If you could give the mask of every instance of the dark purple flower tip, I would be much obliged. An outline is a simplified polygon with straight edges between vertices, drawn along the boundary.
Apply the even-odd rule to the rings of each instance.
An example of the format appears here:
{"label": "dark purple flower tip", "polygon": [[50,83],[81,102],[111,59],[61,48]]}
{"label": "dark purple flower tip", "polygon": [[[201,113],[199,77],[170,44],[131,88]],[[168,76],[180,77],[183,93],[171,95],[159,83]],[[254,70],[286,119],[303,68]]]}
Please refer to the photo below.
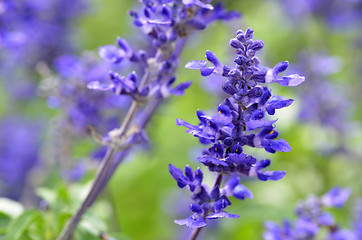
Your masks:
{"label": "dark purple flower tip", "polygon": [[258,51],[262,49],[264,46],[264,45],[263,41],[259,40],[254,41],[250,46],[249,44],[248,48],[253,50],[255,51]]}
{"label": "dark purple flower tip", "polygon": [[234,48],[237,49],[244,49],[244,46],[243,45],[238,39],[234,38],[230,40],[229,45]]}
{"label": "dark purple flower tip", "polygon": [[271,162],[269,159],[265,159],[267,160],[262,160],[257,163],[255,167],[255,168],[258,172],[259,170],[265,168],[269,166]]}
{"label": "dark purple flower tip", "polygon": [[252,39],[253,38],[254,30],[252,28],[248,28],[245,33],[245,37],[248,41],[248,39]]}
{"label": "dark purple flower tip", "polygon": [[286,99],[286,98],[282,96],[278,96],[274,95],[267,101],[267,104],[266,109],[269,115],[274,115],[275,113],[275,109],[280,109],[288,106],[292,104],[294,100],[292,99]]}
{"label": "dark purple flower tip", "polygon": [[202,8],[204,8],[209,10],[213,10],[215,8],[210,4],[208,4],[203,2],[199,0],[182,0],[183,4],[187,6],[188,5],[196,5]]}
{"label": "dark purple flower tip", "polygon": [[192,197],[193,200],[204,202],[209,202],[211,200],[208,192],[205,188],[205,187],[201,185],[202,186],[199,186],[195,189],[194,194]]}
{"label": "dark purple flower tip", "polygon": [[207,116],[203,111],[198,109],[196,112],[196,115],[202,124],[206,126],[207,122],[208,118],[209,119],[211,118]]}
{"label": "dark purple flower tip", "polygon": [[275,140],[271,140],[270,145],[273,150],[281,152],[288,152],[292,150],[292,148],[286,140],[279,138],[281,139]]}
{"label": "dark purple flower tip", "polygon": [[253,98],[258,98],[262,96],[263,95],[263,91],[262,87],[258,86],[254,87],[251,89],[246,93],[248,97]]}
{"label": "dark purple flower tip", "polygon": [[118,36],[116,41],[119,47],[128,55],[132,53],[132,52],[131,48],[126,40],[122,38],[119,37]]}
{"label": "dark purple flower tip", "polygon": [[185,219],[177,220],[173,221],[177,224],[180,225],[185,225],[190,228],[199,228],[207,226],[207,225],[204,218],[199,214],[193,214],[193,215]]}
{"label": "dark purple flower tip", "polygon": [[242,74],[239,70],[235,69],[231,69],[233,70],[229,71],[228,76],[230,80],[230,82],[234,83],[233,84],[240,81],[241,79],[242,81]]}
{"label": "dark purple flower tip", "polygon": [[234,61],[235,63],[242,66],[243,65],[247,62],[247,60],[245,56],[239,55],[241,56],[237,56]]}
{"label": "dark purple flower tip", "polygon": [[201,169],[199,168],[197,168],[194,173],[194,179],[195,183],[197,186],[201,185],[201,184],[203,180],[203,173]]}
{"label": "dark purple flower tip", "polygon": [[283,72],[288,68],[289,64],[289,62],[287,61],[282,61],[284,62],[280,62],[275,65],[272,70],[273,70],[273,76],[276,77],[279,73]]}
{"label": "dark purple flower tip", "polygon": [[139,50],[138,52],[138,56],[140,60],[144,63],[147,63],[148,59],[148,55],[146,51],[142,50]]}
{"label": "dark purple flower tip", "polygon": [[214,205],[215,211],[216,212],[218,212],[226,208],[230,205],[231,205],[231,200],[230,202],[229,198],[224,195],[222,196],[215,202],[215,207]]}
{"label": "dark purple flower tip", "polygon": [[150,18],[151,16],[151,12],[149,8],[144,8],[144,14],[146,18]]}
{"label": "dark purple flower tip", "polygon": [[264,172],[260,171],[257,171],[257,175],[259,180],[264,181],[270,180],[272,181],[276,181],[282,179],[286,174],[286,172],[284,171],[268,171]]}
{"label": "dark purple flower tip", "polygon": [[237,144],[233,146],[231,150],[232,153],[240,154],[244,151],[243,150],[240,144]]}
{"label": "dark purple flower tip", "polygon": [[236,32],[236,35],[243,34],[244,34],[244,31],[240,29],[239,28]]}
{"label": "dark purple flower tip", "polygon": [[216,55],[216,54],[211,51],[207,50],[205,54],[208,61],[209,61],[214,64],[215,67],[221,66],[221,64],[218,59]]}
{"label": "dark purple flower tip", "polygon": [[191,181],[195,180],[194,179],[192,168],[188,165],[187,164],[184,171],[187,178]]}
{"label": "dark purple flower tip", "polygon": [[109,62],[116,63],[120,63],[123,59],[125,56],[125,52],[122,50],[113,45],[105,45],[107,46],[100,47],[99,50],[99,56],[105,60]]}
{"label": "dark purple flower tip", "polygon": [[171,164],[169,164],[169,171],[172,177],[177,181],[177,185],[181,188],[183,188],[189,184],[189,180],[184,176],[182,170],[181,170],[177,168]]}
{"label": "dark purple flower tip", "polygon": [[224,104],[220,104],[217,109],[218,113],[226,116],[230,116],[231,115],[231,111],[230,111],[229,107]]}
{"label": "dark purple flower tip", "polygon": [[220,197],[220,190],[218,186],[217,186],[215,187],[214,187],[210,193],[210,198],[215,201],[219,199]]}
{"label": "dark purple flower tip", "polygon": [[231,67],[224,65],[222,71],[222,76],[227,77],[229,73],[232,69]]}
{"label": "dark purple flower tip", "polygon": [[190,69],[200,69],[205,68],[206,64],[207,66],[207,61],[201,60],[193,60],[189,62],[185,65],[185,68]]}
{"label": "dark purple flower tip", "polygon": [[214,213],[210,215],[207,216],[206,219],[211,219],[226,218],[239,218],[240,216],[235,214],[231,214],[227,212],[223,211],[219,211],[221,212]]}
{"label": "dark purple flower tip", "polygon": [[237,89],[231,82],[227,82],[223,84],[222,87],[223,91],[230,95],[232,95],[236,94],[238,90]]}
{"label": "dark purple flower tip", "polygon": [[165,4],[161,6],[163,7],[162,8],[161,13],[164,17],[169,18],[171,17],[171,9]]}
{"label": "dark purple flower tip", "polygon": [[[246,41],[246,39],[245,35],[242,30],[238,30],[236,38],[241,42],[245,43]],[[242,32],[239,32],[240,31]]]}
{"label": "dark purple flower tip", "polygon": [[128,79],[135,83],[138,81],[138,77],[135,71],[133,71],[128,75]]}
{"label": "dark purple flower tip", "polygon": [[144,25],[144,21],[140,20],[142,19],[136,18],[133,23],[136,27],[140,27]]}
{"label": "dark purple flower tip", "polygon": [[238,184],[240,185],[234,186],[236,187],[232,190],[233,196],[239,199],[244,200],[246,198],[253,199],[253,195],[251,191],[243,185],[242,184]]}
{"label": "dark purple flower tip", "polygon": [[200,69],[201,75],[205,77],[210,75],[214,72],[215,68],[216,67],[208,67],[206,68],[207,67]]}
{"label": "dark purple flower tip", "polygon": [[225,146],[229,147],[233,145],[234,141],[234,139],[230,137],[228,137],[224,139],[223,142]]}
{"label": "dark purple flower tip", "polygon": [[343,207],[346,202],[348,199],[351,192],[350,189],[347,188],[343,189],[337,186],[338,187],[333,187],[332,189],[321,198],[321,201],[324,206],[331,207],[335,207],[339,208]]}
{"label": "dark purple flower tip", "polygon": [[199,204],[193,203],[189,206],[190,211],[192,211],[192,212],[201,214],[203,213],[203,209],[202,208]]}

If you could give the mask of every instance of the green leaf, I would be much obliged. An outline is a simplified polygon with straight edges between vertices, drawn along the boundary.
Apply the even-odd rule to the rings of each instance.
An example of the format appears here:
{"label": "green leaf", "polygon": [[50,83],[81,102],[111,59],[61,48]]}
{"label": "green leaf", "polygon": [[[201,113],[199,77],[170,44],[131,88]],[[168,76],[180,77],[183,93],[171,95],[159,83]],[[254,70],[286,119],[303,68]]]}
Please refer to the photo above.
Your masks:
{"label": "green leaf", "polygon": [[12,220],[9,225],[7,231],[7,240],[18,240],[23,239],[23,236],[29,226],[40,218],[40,216],[41,216],[39,212],[35,210],[26,210],[18,217]]}
{"label": "green leaf", "polygon": [[11,220],[11,218],[7,215],[1,212],[0,213],[0,235],[3,234],[7,233],[6,232],[6,229],[8,225]]}

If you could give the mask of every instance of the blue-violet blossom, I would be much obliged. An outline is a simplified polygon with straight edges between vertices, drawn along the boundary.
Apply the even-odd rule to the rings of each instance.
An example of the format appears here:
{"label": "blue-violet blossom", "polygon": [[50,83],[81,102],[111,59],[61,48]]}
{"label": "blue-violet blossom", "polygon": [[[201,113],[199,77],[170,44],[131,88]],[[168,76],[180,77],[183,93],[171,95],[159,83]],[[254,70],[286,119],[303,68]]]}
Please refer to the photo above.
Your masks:
{"label": "blue-violet blossom", "polygon": [[270,180],[275,181],[281,179],[285,176],[285,171],[264,171],[270,164],[270,160],[259,160],[243,152],[245,147],[263,148],[269,153],[282,152],[289,152],[291,148],[287,141],[281,138],[277,139],[279,134],[275,127],[276,120],[267,120],[265,115],[275,115],[275,110],[289,106],[294,101],[281,96],[272,96],[271,90],[263,85],[275,82],[283,86],[296,86],[304,81],[304,77],[294,74],[286,76],[279,76],[290,64],[286,61],[281,62],[270,68],[259,65],[261,61],[254,55],[264,47],[264,43],[259,40],[253,40],[253,31],[250,27],[244,32],[238,29],[236,37],[230,40],[230,46],[235,49],[236,54],[234,67],[223,65],[212,51],[206,51],[206,61],[191,61],[186,64],[186,68],[200,70],[202,76],[208,76],[214,74],[227,79],[222,87],[223,91],[229,95],[217,108],[218,115],[209,116],[200,110],[196,111],[200,123],[196,126],[179,119],[176,120],[177,125],[187,127],[186,132],[198,138],[202,144],[212,145],[205,149],[197,160],[204,165],[211,171],[219,173],[213,188],[209,189],[202,181],[202,171],[198,168],[194,173],[188,165],[184,172],[170,164],[168,169],[180,188],[187,186],[193,194],[192,198],[194,202],[190,205],[190,209],[193,213],[190,217],[180,220],[176,220],[175,223],[193,228],[199,228],[207,225],[206,220],[220,218],[235,218],[239,216],[224,211],[231,203],[229,197],[233,196],[239,199],[253,198],[252,193],[244,185],[239,184],[240,180],[237,176],[230,177],[226,183],[221,187],[222,177],[231,173],[236,173],[251,177],[256,177],[262,181]]}

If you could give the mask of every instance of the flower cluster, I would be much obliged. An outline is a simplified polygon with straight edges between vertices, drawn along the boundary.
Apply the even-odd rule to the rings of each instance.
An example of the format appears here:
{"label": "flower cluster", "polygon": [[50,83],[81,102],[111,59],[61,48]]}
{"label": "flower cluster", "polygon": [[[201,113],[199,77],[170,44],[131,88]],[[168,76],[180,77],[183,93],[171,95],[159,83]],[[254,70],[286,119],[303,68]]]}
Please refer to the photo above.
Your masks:
{"label": "flower cluster", "polygon": [[[344,229],[339,225],[331,214],[323,208],[342,208],[349,197],[350,193],[350,189],[343,189],[338,187],[334,187],[330,191],[320,198],[311,195],[306,201],[299,204],[296,209],[297,218],[294,224],[290,220],[286,220],[280,226],[273,222],[268,222],[265,224],[266,230],[263,236],[265,240],[302,239],[300,240],[315,239],[323,234],[323,231],[326,234],[325,239],[336,240],[355,240],[360,239],[361,227],[361,219],[357,217],[354,222],[354,227],[350,230]],[[360,215],[361,212],[357,213]]]}
{"label": "flower cluster", "polygon": [[286,11],[285,12],[296,22],[304,22],[299,20],[304,18],[317,17],[322,18],[328,25],[332,27],[343,28],[343,29],[357,27],[357,26],[361,19],[361,1],[356,1],[352,0],[343,2],[336,0],[331,0],[327,1],[323,0],[304,0],[306,1],[299,0],[295,1],[289,0],[279,0]]}
{"label": "flower cluster", "polygon": [[68,55],[59,56],[55,61],[55,69],[57,74],[46,77],[41,84],[40,89],[42,94],[48,96],[48,106],[55,108],[59,108],[64,111],[66,118],[65,124],[71,126],[73,132],[83,135],[89,132],[90,127],[94,129],[98,132],[104,133],[116,127],[120,119],[119,109],[125,108],[130,102],[126,100],[120,101],[119,97],[98,91],[91,91],[86,87],[89,82],[103,80],[111,68],[113,64],[100,60],[91,53],[85,52],[82,56]]}
{"label": "flower cluster", "polygon": [[[271,153],[291,151],[291,146],[282,138],[277,139],[279,134],[275,127],[276,120],[267,120],[266,115],[275,115],[275,110],[289,106],[294,101],[281,96],[272,96],[271,90],[262,84],[276,82],[283,86],[296,86],[304,81],[304,77],[295,74],[286,76],[277,76],[288,68],[288,61],[280,62],[271,69],[260,65],[260,60],[254,55],[264,47],[263,41],[252,39],[254,31],[250,28],[244,32],[238,29],[236,38],[231,39],[230,46],[235,49],[237,55],[234,60],[236,66],[232,67],[222,64],[211,50],[206,52],[207,61],[192,61],[186,64],[186,68],[200,70],[202,76],[208,76],[214,74],[227,79],[222,87],[223,91],[229,95],[217,108],[218,114],[210,117],[198,109],[197,116],[200,122],[197,126],[180,119],[176,120],[177,125],[187,127],[186,132],[198,138],[202,144],[212,146],[202,151],[202,155],[196,159],[211,171],[218,172],[221,179],[224,174],[237,173],[251,177],[256,176],[262,181],[270,180],[275,181],[285,177],[285,171],[264,171],[270,164],[270,159],[259,161],[253,156],[244,153],[245,147],[262,148]],[[227,198],[232,195],[240,199],[252,198],[252,193],[242,185],[238,185],[238,178],[231,178],[221,190],[220,186],[221,182],[217,182],[209,194],[211,200],[207,200],[209,208],[202,206],[203,212],[197,212],[192,206],[193,216],[184,220],[177,220],[176,223],[194,227],[201,227],[193,222],[201,216],[205,219],[210,219],[220,217],[236,217],[232,214],[218,213],[232,203]],[[188,185],[192,192],[199,191],[207,193],[205,186],[201,185],[192,186],[186,180],[193,182],[187,166],[185,170],[186,179],[177,168],[170,166],[170,172],[180,187]],[[193,197],[198,205],[204,206],[202,199]],[[210,207],[210,202],[215,202],[214,207]],[[213,198],[213,191],[217,193]],[[220,209],[218,202],[222,202]],[[208,66],[209,61],[213,66]]]}
{"label": "flower cluster", "polygon": [[15,199],[21,199],[23,189],[28,182],[29,184],[29,171],[37,164],[39,164],[40,156],[39,152],[41,139],[38,133],[42,131],[41,124],[38,122],[27,120],[20,116],[11,116],[1,120],[0,123],[0,195],[3,196]]}
{"label": "flower cluster", "polygon": [[175,223],[193,228],[198,228],[207,226],[206,219],[229,218],[236,218],[240,216],[229,213],[223,210],[231,204],[229,196],[233,196],[239,199],[253,198],[252,193],[243,185],[239,183],[240,179],[238,177],[230,178],[223,188],[220,188],[221,176],[217,181],[213,188],[210,191],[206,185],[202,184],[203,177],[203,173],[200,168],[199,168],[193,172],[190,166],[185,166],[185,174],[179,169],[170,164],[169,166],[169,170],[173,178],[177,181],[177,185],[181,188],[188,186],[191,192],[193,193],[192,198],[194,202],[190,206],[190,210],[194,214],[185,219],[175,220]]}
{"label": "flower cluster", "polygon": [[0,56],[1,62],[0,66],[1,72],[1,76],[5,79],[10,81],[5,82],[7,88],[15,98],[23,99],[33,97],[36,89],[35,84],[39,76],[35,70],[37,62],[44,62],[51,65],[56,57],[73,50],[74,48],[69,38],[72,30],[71,25],[71,21],[79,17],[84,10],[84,4],[82,0],[71,1],[67,0],[43,1],[16,1],[6,0],[0,2],[0,46],[3,50]]}
{"label": "flower cluster", "polygon": [[88,84],[88,88],[103,91],[110,91],[118,95],[130,96],[139,106],[144,105],[153,100],[166,98],[172,95],[182,95],[187,88],[191,85],[191,82],[185,82],[173,87],[173,84],[176,80],[174,72],[178,64],[178,58],[188,36],[191,31],[204,29],[208,24],[216,20],[228,20],[239,16],[239,14],[232,12],[227,12],[220,3],[215,8],[210,4],[203,1],[188,1],[184,0],[170,1],[158,1],[144,0],[142,12],[129,11],[130,15],[134,18],[134,25],[142,29],[143,33],[149,38],[151,45],[147,50],[142,49],[137,50],[132,46],[123,38],[117,38],[117,46],[111,45],[100,47],[99,54],[105,61],[115,64],[130,63],[140,69],[139,71],[133,71],[126,76],[123,76],[113,70],[109,74],[110,83],[99,81],[92,81]]}
{"label": "flower cluster", "polygon": [[307,78],[312,80],[308,84],[299,89],[299,93],[301,100],[301,106],[299,114],[299,120],[304,123],[310,123],[318,125],[329,132],[335,133],[338,139],[334,145],[332,140],[323,145],[320,152],[331,154],[345,152],[349,151],[346,139],[351,125],[351,114],[353,110],[352,104],[347,94],[350,90],[347,86],[341,85],[333,81],[332,75],[340,71],[343,65],[340,58],[327,55],[321,52],[310,56],[305,52],[301,52],[299,60],[299,68],[304,70]]}
{"label": "flower cluster", "polygon": [[[84,212],[94,201],[106,184],[118,165],[127,154],[132,146],[138,143],[148,141],[144,129],[153,114],[163,99],[172,95],[182,95],[192,82],[186,82],[173,87],[175,80],[175,71],[178,64],[178,60],[189,34],[194,30],[202,30],[210,23],[216,20],[227,20],[240,16],[236,13],[226,11],[220,3],[214,9],[209,0],[204,1],[196,0],[176,0],[172,1],[154,0],[142,0],[143,7],[141,12],[129,11],[130,15],[134,18],[134,25],[142,30],[151,44],[148,48],[136,50],[135,46],[122,38],[117,38],[117,46],[112,45],[104,46],[99,49],[99,55],[106,61],[115,65],[127,63],[133,70],[126,76],[110,70],[108,83],[100,80],[91,81],[87,84],[87,88],[101,91],[112,92],[117,96],[127,96],[131,98],[132,102],[124,119],[121,126],[110,131],[106,137],[96,136],[100,143],[108,146],[107,151],[100,166],[92,187],[88,195],[61,233],[58,239],[69,239]],[[123,156],[116,159],[112,157],[117,150]]]}

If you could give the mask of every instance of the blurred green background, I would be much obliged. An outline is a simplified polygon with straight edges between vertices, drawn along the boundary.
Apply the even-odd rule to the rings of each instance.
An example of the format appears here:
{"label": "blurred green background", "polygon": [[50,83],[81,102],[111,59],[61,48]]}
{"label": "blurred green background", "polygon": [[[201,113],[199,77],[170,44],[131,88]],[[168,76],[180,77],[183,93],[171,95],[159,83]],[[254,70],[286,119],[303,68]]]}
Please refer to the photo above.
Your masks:
{"label": "blurred green background", "polygon": [[[298,61],[298,53],[305,50],[311,53],[326,49],[330,55],[340,57],[344,64],[342,70],[330,78],[342,86],[349,85],[350,99],[355,106],[352,117],[354,134],[344,139],[354,154],[322,154],[320,146],[324,143],[338,142],[339,135],[332,130],[316,124],[304,124],[297,121],[301,100],[297,94],[298,88],[283,88],[275,84],[271,86],[273,93],[295,99],[294,103],[286,109],[277,111],[278,122],[277,127],[281,137],[287,140],[294,149],[288,153],[266,154],[263,150],[253,151],[259,158],[268,158],[272,160],[271,170],[286,170],[287,174],[285,178],[277,182],[248,181],[243,183],[254,193],[254,199],[242,201],[234,199],[229,212],[241,215],[239,219],[223,219],[203,230],[203,239],[261,239],[265,220],[273,220],[279,222],[284,218],[293,218],[295,204],[310,194],[322,195],[335,185],[352,188],[352,196],[345,209],[334,211],[338,220],[348,226],[353,199],[362,196],[361,183],[362,158],[359,153],[362,140],[361,130],[359,126],[362,114],[359,107],[361,91],[359,77],[354,67],[359,54],[353,45],[354,33],[333,31],[318,17],[294,25],[276,1],[240,1],[226,0],[226,9],[241,11],[243,18],[226,23],[213,24],[203,32],[197,33],[188,41],[180,62],[177,78],[179,82],[192,80],[193,84],[183,97],[171,97],[160,109],[153,119],[147,130],[150,140],[150,146],[145,149],[139,149],[121,165],[96,203],[88,213],[90,219],[95,216],[96,226],[118,239],[156,240],[169,239],[184,239],[190,230],[185,227],[174,224],[173,219],[188,217],[189,194],[187,190],[178,188],[167,170],[169,162],[182,169],[188,163],[194,168],[201,166],[195,159],[202,149],[197,139],[184,132],[184,128],[175,126],[175,118],[181,118],[191,123],[197,123],[195,115],[197,109],[213,112],[221,97],[205,90],[205,84],[211,84],[212,79],[201,78],[199,72],[182,68],[188,61],[204,59],[205,50],[211,50],[217,54],[222,62],[231,64],[233,53],[228,45],[229,39],[233,37],[236,30],[251,27],[255,30],[254,39],[264,40],[265,46],[259,57],[265,66],[273,66],[280,61],[289,60],[291,66]],[[91,10],[75,24],[76,34],[74,39],[83,50],[97,51],[99,46],[113,44],[118,35],[127,39],[134,28],[127,13],[130,8],[137,8],[139,2],[128,0],[91,1]],[[82,195],[95,173],[94,169],[78,183],[67,186],[60,177],[56,169],[50,169],[54,174],[49,181],[39,183],[42,188],[40,195],[52,198],[63,196],[70,214],[80,202]],[[44,98],[20,107],[29,115],[43,115],[50,119],[57,117],[60,113],[55,110],[48,110]],[[86,158],[96,145],[90,137],[72,147],[74,159]],[[6,115],[6,93],[0,90],[0,115]],[[207,182],[211,183],[217,175],[208,172],[202,165]],[[91,236],[83,235],[80,230],[76,236],[80,239],[92,239]],[[63,223],[70,215],[65,215],[59,224]],[[55,195],[48,189],[58,189]],[[51,219],[52,213],[46,215]],[[50,234],[47,239],[53,239]]]}

